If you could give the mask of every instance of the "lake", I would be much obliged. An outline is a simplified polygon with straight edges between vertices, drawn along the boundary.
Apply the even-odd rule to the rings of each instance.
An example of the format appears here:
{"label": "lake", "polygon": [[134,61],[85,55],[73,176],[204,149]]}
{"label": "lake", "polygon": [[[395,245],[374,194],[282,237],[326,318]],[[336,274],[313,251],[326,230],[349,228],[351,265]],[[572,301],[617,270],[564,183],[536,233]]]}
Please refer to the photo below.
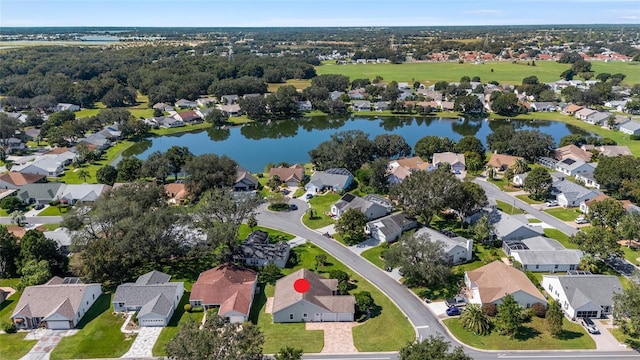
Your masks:
{"label": "lake", "polygon": [[331,135],[339,131],[352,130],[362,130],[372,138],[380,134],[400,134],[412,148],[419,139],[427,135],[448,137],[456,141],[467,135],[477,136],[486,146],[486,137],[497,127],[508,123],[519,129],[536,129],[549,134],[558,142],[564,136],[575,133],[584,133],[582,129],[560,122],[533,120],[506,121],[500,120],[473,120],[412,117],[388,117],[380,118],[356,117],[337,119],[322,117],[314,117],[297,120],[289,120],[266,123],[252,123],[225,129],[211,129],[150,138],[136,144],[124,152],[122,156],[136,156],[145,160],[151,152],[158,151],[164,152],[172,146],[186,146],[196,155],[211,153],[229,156],[251,172],[262,172],[266,164],[283,162],[292,163],[309,163],[308,151],[316,147],[322,142],[330,139]]}

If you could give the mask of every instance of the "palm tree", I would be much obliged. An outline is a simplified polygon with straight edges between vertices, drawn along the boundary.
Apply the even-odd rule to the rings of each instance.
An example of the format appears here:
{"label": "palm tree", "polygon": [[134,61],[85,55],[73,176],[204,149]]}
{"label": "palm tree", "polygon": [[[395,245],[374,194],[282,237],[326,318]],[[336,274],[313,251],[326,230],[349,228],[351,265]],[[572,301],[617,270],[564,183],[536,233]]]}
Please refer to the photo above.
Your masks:
{"label": "palm tree", "polygon": [[514,162],[513,167],[513,169],[514,175],[526,173],[529,169],[527,162],[523,159],[518,159]]}
{"label": "palm tree", "polygon": [[86,178],[91,178],[91,176],[88,170],[84,169],[79,169],[77,173],[78,177],[82,178],[84,183],[86,183]]}
{"label": "palm tree", "polygon": [[489,166],[487,170],[487,177],[492,180],[494,179],[496,173],[494,168],[493,166]]}
{"label": "palm tree", "polygon": [[26,223],[26,218],[23,212],[16,210],[10,215],[11,219],[11,223],[21,227],[25,225]]}
{"label": "palm tree", "polygon": [[482,310],[480,306],[476,304],[469,304],[463,311],[460,317],[460,322],[463,327],[472,332],[476,334],[483,335],[488,334],[490,331],[491,324],[490,320],[486,314]]}

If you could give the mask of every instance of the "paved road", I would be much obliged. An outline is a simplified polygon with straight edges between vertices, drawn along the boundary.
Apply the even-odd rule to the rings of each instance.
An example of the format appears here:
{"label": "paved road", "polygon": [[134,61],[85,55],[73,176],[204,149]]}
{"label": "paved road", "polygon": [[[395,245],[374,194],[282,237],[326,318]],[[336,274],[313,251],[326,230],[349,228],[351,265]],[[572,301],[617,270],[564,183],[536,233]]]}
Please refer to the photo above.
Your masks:
{"label": "paved road", "polygon": [[537,209],[523,201],[502,191],[495,185],[477,177],[474,181],[484,189],[487,196],[488,196],[515,206],[523,210],[560,231],[570,236],[578,232],[577,229],[544,212]]}
{"label": "paved road", "polygon": [[[449,335],[441,324],[428,310],[423,302],[419,299],[407,288],[390,277],[377,267],[358,255],[350,251],[340,243],[306,227],[302,224],[300,219],[304,212],[308,208],[308,204],[302,200],[294,199],[289,202],[299,206],[296,211],[274,213],[266,210],[266,205],[262,205],[256,218],[261,226],[278,229],[306,239],[323,249],[376,286],[392,300],[403,311],[414,327],[419,338],[425,338],[431,335],[440,335],[454,344],[459,344],[457,340]],[[539,352],[483,352],[465,347],[465,352],[477,360],[500,359],[519,359],[523,360],[567,358],[611,359],[616,358],[640,359],[640,355],[635,352],[583,352],[579,351]],[[330,355],[308,355],[304,359],[349,359],[354,360],[397,359],[389,354],[363,354],[339,356],[334,354]]]}
{"label": "paved road", "polygon": [[[58,224],[63,220],[63,216],[34,216],[32,217],[26,217],[26,222],[29,224]],[[11,225],[11,217],[0,217],[0,224],[5,225]]]}

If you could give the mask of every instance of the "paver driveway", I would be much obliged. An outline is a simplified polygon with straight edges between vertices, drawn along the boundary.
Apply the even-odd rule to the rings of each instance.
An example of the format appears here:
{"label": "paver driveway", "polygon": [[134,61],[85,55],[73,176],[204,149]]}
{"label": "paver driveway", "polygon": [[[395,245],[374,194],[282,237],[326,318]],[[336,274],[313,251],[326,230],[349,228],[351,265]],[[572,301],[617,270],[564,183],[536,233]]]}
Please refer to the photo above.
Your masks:
{"label": "paver driveway", "polygon": [[132,345],[128,352],[123,355],[122,358],[149,358],[153,357],[152,350],[163,328],[164,327],[141,327],[139,332]]}
{"label": "paver driveway", "polygon": [[22,357],[21,360],[47,360],[50,358],[50,354],[63,337],[73,335],[77,333],[77,330],[59,330],[39,329],[31,332],[24,338],[27,340],[31,340],[35,339],[39,340],[29,353]]}
{"label": "paver driveway", "polygon": [[359,324],[355,322],[318,322],[312,323],[306,323],[306,330],[323,330],[324,336],[324,345],[321,353],[332,353],[336,354],[353,353],[358,352],[353,343],[352,328]]}

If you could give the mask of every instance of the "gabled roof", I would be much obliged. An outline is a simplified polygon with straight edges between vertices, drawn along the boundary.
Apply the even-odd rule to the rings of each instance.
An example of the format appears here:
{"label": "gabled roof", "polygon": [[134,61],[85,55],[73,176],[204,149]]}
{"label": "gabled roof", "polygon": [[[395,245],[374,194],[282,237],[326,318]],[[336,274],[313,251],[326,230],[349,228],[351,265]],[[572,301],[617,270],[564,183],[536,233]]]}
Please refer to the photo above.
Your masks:
{"label": "gabled roof", "polygon": [[511,266],[507,265],[501,261],[495,261],[472,271],[467,271],[466,274],[469,279],[478,289],[482,303],[490,303],[503,298],[507,294],[513,294],[519,291],[522,291],[540,300],[542,303],[546,303],[545,297],[527,277],[522,271],[518,270]]}
{"label": "gabled roof", "polygon": [[0,180],[11,184],[15,186],[22,186],[28,184],[32,184],[41,181],[47,176],[39,174],[31,173],[9,172],[0,176]]}
{"label": "gabled roof", "polygon": [[[200,274],[197,281],[193,286],[191,291],[190,300],[197,300],[201,301],[203,305],[222,305],[237,294],[247,299],[251,299],[254,286],[257,281],[257,275],[255,271],[232,264],[223,264]],[[233,311],[243,314],[248,315],[250,310],[250,302],[237,301],[237,299],[227,305],[233,305]],[[224,315],[221,307],[219,314]]]}
{"label": "gabled roof", "polygon": [[299,166],[296,164],[289,167],[282,166],[271,168],[269,172],[269,179],[276,175],[278,176],[281,181],[285,182],[292,181],[301,182],[304,178],[304,168]]}
{"label": "gabled roof", "polygon": [[391,162],[391,164],[396,163],[401,167],[407,168],[412,171],[417,170],[426,170],[429,166],[429,162],[423,160],[418,156],[407,158],[400,158]]}
{"label": "gabled roof", "polygon": [[499,238],[505,238],[517,231],[522,229],[526,229],[526,232],[531,235],[526,237],[534,237],[539,235],[543,232],[541,228],[530,226],[527,222],[526,224],[521,221],[515,217],[502,212],[498,212],[496,216],[492,216],[492,220],[495,228],[495,232]]}
{"label": "gabled roof", "polygon": [[593,154],[578,147],[575,145],[571,144],[566,146],[555,149],[554,152],[555,157],[558,161],[566,158],[571,157],[575,159],[580,159],[586,162],[590,161]]}
{"label": "gabled roof", "polygon": [[356,209],[364,213],[370,208],[377,206],[383,207],[378,204],[358,196],[356,196],[350,193],[345,193],[341,199],[337,201],[334,205],[335,207],[344,211],[351,209]]}
{"label": "gabled roof", "polygon": [[579,199],[591,193],[599,194],[599,192],[595,190],[586,188],[568,180],[563,180],[552,183],[552,193],[558,194],[562,194],[569,200],[574,200]]}
{"label": "gabled roof", "polygon": [[159,293],[153,298],[142,306],[138,312],[137,317],[142,318],[149,314],[155,314],[167,317],[171,312],[173,304],[165,295]]}
{"label": "gabled roof", "polygon": [[601,146],[596,148],[600,153],[601,154],[608,157],[613,157],[621,155],[633,155],[630,150],[627,146],[616,146],[609,145],[605,146]]}
{"label": "gabled roof", "polygon": [[549,278],[556,279],[560,282],[561,286],[559,290],[564,292],[569,302],[575,310],[589,303],[599,306],[607,305],[610,306],[613,304],[613,295],[623,291],[620,281],[616,276],[604,275],[543,275],[543,278]]}
{"label": "gabled roof", "polygon": [[412,224],[414,228],[416,224],[416,220],[410,217],[404,213],[399,213],[391,215],[375,220],[368,222],[369,227],[375,227],[384,234],[387,235],[395,234],[401,232],[403,228],[409,227]]}
{"label": "gabled roof", "polygon": [[316,171],[312,176],[309,183],[318,187],[322,187],[329,186],[340,189],[343,189],[349,180],[353,178],[353,176],[347,169],[339,168],[332,169],[328,169],[324,171]]}
{"label": "gabled roof", "polygon": [[125,283],[118,286],[114,295],[112,303],[124,303],[124,307],[139,307],[144,310],[144,314],[151,313],[166,315],[170,312],[173,302],[172,300],[180,287],[184,286],[182,282],[169,282],[171,276],[167,274],[155,270],[140,276],[135,283]]}
{"label": "gabled roof", "polygon": [[244,181],[248,182],[257,186],[258,184],[258,180],[248,171],[239,165],[237,168],[237,172],[235,182],[236,183],[243,181]]}
{"label": "gabled roof", "polygon": [[70,320],[74,318],[75,313],[80,309],[80,304],[85,293],[90,286],[100,286],[100,284],[86,284],[76,281],[64,283],[64,279],[55,277],[48,282],[42,285],[30,286],[26,287],[16,306],[12,316],[21,315],[28,317],[39,317],[44,318],[52,316],[54,314],[58,314]]}
{"label": "gabled roof", "polygon": [[449,163],[451,166],[457,163],[466,164],[464,154],[460,154],[451,152],[445,152],[441,153],[433,153],[433,164],[437,166],[438,164],[443,163]]}
{"label": "gabled roof", "polygon": [[170,275],[164,273],[159,271],[154,270],[142,275],[136,280],[135,284],[145,286],[147,285],[168,283],[171,277]]}
{"label": "gabled roof", "polygon": [[[332,295],[337,289],[338,281],[335,279],[327,279],[307,269],[303,268],[280,279],[276,282],[273,306],[273,314],[303,300],[334,313],[353,313],[355,310],[355,297],[350,295]],[[294,289],[294,282],[299,279],[306,279],[310,285],[308,292],[300,293]]]}
{"label": "gabled roof", "polygon": [[620,129],[623,129],[635,132],[639,130],[640,130],[640,122],[632,120],[620,125]]}
{"label": "gabled roof", "polygon": [[414,235],[416,237],[426,234],[429,235],[430,242],[434,242],[438,241],[442,243],[444,252],[447,253],[454,249],[455,247],[460,246],[466,248],[467,243],[468,239],[459,236],[451,238],[433,229],[427,227],[423,227],[418,230]]}
{"label": "gabled roof", "polygon": [[492,166],[496,168],[500,168],[503,166],[509,167],[514,165],[517,160],[522,160],[524,158],[505,154],[492,153],[491,157],[487,164]]}
{"label": "gabled roof", "polygon": [[54,199],[60,188],[66,184],[58,183],[35,183],[33,184],[27,184],[23,186],[18,192],[16,196],[20,199],[24,201],[30,198],[37,199]]}

